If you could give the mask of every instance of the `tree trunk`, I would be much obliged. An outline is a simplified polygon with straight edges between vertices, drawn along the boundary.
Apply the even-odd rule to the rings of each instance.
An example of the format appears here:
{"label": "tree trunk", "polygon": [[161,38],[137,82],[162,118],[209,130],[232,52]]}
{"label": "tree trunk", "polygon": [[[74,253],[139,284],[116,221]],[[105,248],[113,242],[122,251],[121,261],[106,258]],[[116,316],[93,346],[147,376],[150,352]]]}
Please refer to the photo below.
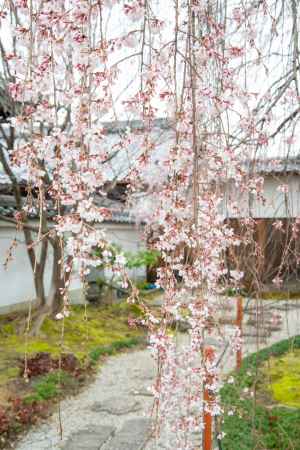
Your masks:
{"label": "tree trunk", "polygon": [[37,336],[40,332],[40,331],[45,319],[49,316],[50,312],[48,307],[46,304],[44,307],[40,308],[32,314],[31,321],[30,329],[28,334],[30,335],[28,336]]}
{"label": "tree trunk", "polygon": [[[10,126],[8,135],[4,130],[2,125],[0,125],[0,131],[5,143],[0,145],[0,160],[6,174],[9,178],[11,182],[17,210],[22,216],[24,238],[30,263],[32,269],[35,291],[35,298],[38,304],[37,309],[32,312],[30,334],[34,335],[38,334],[46,317],[57,312],[62,307],[62,300],[61,289],[64,288],[64,279],[61,273],[59,262],[62,258],[61,243],[57,236],[49,237],[49,232],[47,218],[47,213],[44,208],[40,208],[40,221],[39,226],[32,226],[28,223],[28,219],[23,210],[23,200],[18,180],[7,159],[5,153],[6,149],[13,149],[15,144],[15,132],[14,127]],[[53,255],[51,285],[50,290],[48,295],[46,295],[45,288],[45,271],[49,241],[53,248]],[[33,243],[34,243],[33,234],[40,240],[40,253]],[[42,203],[45,199],[44,186],[40,186],[39,193]],[[44,180],[45,186],[49,184],[49,178],[47,173],[45,172]],[[26,326],[24,322],[19,330],[23,333]],[[19,223],[14,219],[7,219],[17,225]],[[46,170],[42,161],[41,164],[41,169]]]}
{"label": "tree trunk", "polygon": [[44,307],[46,303],[45,291],[44,286],[44,274],[39,270],[38,269],[34,275],[34,282],[36,295],[36,299],[38,307]]}
{"label": "tree trunk", "polygon": [[[57,238],[52,242],[53,253],[51,283],[48,295],[43,297],[44,301],[32,315],[29,336],[35,336],[39,334],[44,321],[48,316],[52,315],[54,316],[62,307],[62,290],[64,287],[64,280],[63,275],[61,272],[61,266],[59,262],[62,258],[62,254],[60,246],[60,243]],[[44,281],[44,270],[43,272],[43,276],[37,280],[38,282],[38,288],[45,294]],[[37,297],[39,299],[38,291],[36,291]]]}

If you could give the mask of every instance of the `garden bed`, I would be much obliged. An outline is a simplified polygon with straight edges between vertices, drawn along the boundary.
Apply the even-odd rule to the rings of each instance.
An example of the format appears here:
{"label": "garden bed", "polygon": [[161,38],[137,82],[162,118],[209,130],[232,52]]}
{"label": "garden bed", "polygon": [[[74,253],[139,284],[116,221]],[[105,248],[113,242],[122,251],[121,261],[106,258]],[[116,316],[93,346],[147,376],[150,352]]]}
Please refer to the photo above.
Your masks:
{"label": "garden bed", "polygon": [[[87,312],[84,307],[78,306],[73,307],[70,317],[65,318],[64,322],[48,319],[44,323],[39,337],[25,339],[25,337],[16,333],[20,320],[17,316],[0,317],[0,341],[1,345],[0,362],[0,448],[11,448],[11,443],[19,434],[41,418],[50,414],[56,402],[67,396],[76,394],[88,383],[92,380],[97,366],[107,355],[111,355],[145,343],[145,331],[139,327],[129,327],[128,322],[129,317],[135,319],[140,314],[137,306],[124,303],[107,307],[100,307],[88,306]],[[24,377],[25,366],[28,376]],[[62,339],[62,328],[64,324],[64,330]],[[26,364],[24,357],[26,352]]]}
{"label": "garden bed", "polygon": [[[280,402],[270,387],[275,381],[279,382],[278,373],[285,375],[280,369],[280,364],[285,361],[285,367],[287,367],[286,361],[294,351],[298,354],[300,347],[300,335],[290,339],[279,342],[244,359],[241,370],[234,375],[234,382],[226,384],[221,391],[221,398],[225,412],[222,430],[225,435],[220,444],[221,450],[270,450],[300,450],[300,408],[294,406],[289,405],[290,398],[281,395]],[[282,380],[281,388],[286,384]],[[276,373],[271,369],[277,368]],[[288,370],[291,371],[291,365]]]}

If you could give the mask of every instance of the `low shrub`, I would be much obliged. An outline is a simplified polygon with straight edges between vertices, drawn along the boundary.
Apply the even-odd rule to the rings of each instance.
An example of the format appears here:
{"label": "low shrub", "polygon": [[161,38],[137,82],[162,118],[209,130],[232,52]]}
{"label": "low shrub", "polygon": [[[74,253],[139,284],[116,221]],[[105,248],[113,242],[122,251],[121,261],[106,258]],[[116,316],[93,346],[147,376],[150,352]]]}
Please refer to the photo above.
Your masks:
{"label": "low shrub", "polygon": [[113,355],[114,354],[118,351],[131,348],[137,345],[142,343],[144,339],[140,337],[131,337],[133,338],[129,338],[117,341],[105,346],[101,346],[97,347],[91,351],[89,355],[91,360],[94,364],[98,362],[99,359],[103,356]]}
{"label": "low shrub", "polygon": [[34,402],[39,402],[48,400],[52,399],[61,395],[63,389],[72,387],[73,389],[77,383],[75,378],[63,370],[58,370],[60,371],[53,372],[41,377],[37,381],[33,383],[32,388],[34,393],[24,398],[25,404],[31,404]]}
{"label": "low shrub", "polygon": [[[40,352],[32,356],[27,358],[26,363],[26,373],[29,378],[41,375],[60,368],[70,373],[76,373],[80,366],[79,360],[72,354],[62,354],[60,358],[53,358],[50,353],[44,352]],[[21,362],[20,369],[20,375],[23,375],[25,370],[25,359],[23,358]]]}
{"label": "low shrub", "polygon": [[35,401],[30,404],[25,402],[24,399],[17,398],[12,401],[12,407],[10,425],[10,431],[13,431],[18,423],[21,425],[27,425],[35,423],[38,419],[43,411],[46,409],[46,405],[41,404]]}

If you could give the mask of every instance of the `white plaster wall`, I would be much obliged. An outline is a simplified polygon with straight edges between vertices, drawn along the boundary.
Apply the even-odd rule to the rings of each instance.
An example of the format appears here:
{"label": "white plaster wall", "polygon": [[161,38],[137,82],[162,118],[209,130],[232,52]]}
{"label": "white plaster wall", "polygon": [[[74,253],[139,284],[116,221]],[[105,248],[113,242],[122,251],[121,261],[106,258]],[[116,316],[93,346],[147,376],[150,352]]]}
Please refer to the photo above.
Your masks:
{"label": "white plaster wall", "polygon": [[[262,206],[262,203],[257,201],[254,203],[253,214],[254,217],[269,218],[281,218],[298,217],[300,213],[299,195],[300,177],[295,175],[291,175],[287,177],[279,176],[281,177],[273,177],[269,176],[265,178],[264,189],[264,196],[266,200],[266,204]],[[288,192],[285,194],[277,189],[278,187],[284,184],[288,185]]]}
{"label": "white plaster wall", "polygon": [[[13,225],[8,225],[4,222],[0,223],[0,312],[4,313],[19,309],[27,308],[29,301],[34,301],[35,295],[32,272],[24,241],[24,237],[22,232],[16,232]],[[113,242],[121,246],[126,251],[136,252],[145,246],[142,240],[142,231],[132,225],[114,224],[106,224],[105,227],[107,231],[108,238]],[[81,284],[78,274],[74,273],[71,278],[70,291],[70,297],[72,302],[79,303],[84,300],[82,295]],[[9,264],[7,270],[3,267],[7,253],[14,237],[16,237],[19,245],[13,251],[13,259]],[[46,285],[46,289],[49,289],[51,277],[51,248],[49,245],[49,249],[45,273]],[[145,277],[145,268],[131,270],[130,276],[136,279]]]}
{"label": "white plaster wall", "polygon": [[[105,227],[107,231],[107,236],[110,241],[122,247],[125,252],[128,251],[134,253],[146,248],[145,242],[143,238],[143,231],[141,227],[130,225],[109,224]],[[135,280],[140,279],[144,279],[146,276],[146,267],[136,268],[129,271],[129,276]]]}
{"label": "white plaster wall", "polygon": [[[2,223],[0,227],[0,310],[5,311],[9,311],[12,305],[17,305],[20,307],[30,301],[34,301],[35,295],[32,272],[24,241],[24,237],[22,232],[16,232],[13,226],[8,226]],[[16,237],[18,244],[16,248],[14,248],[12,254],[13,258],[8,265],[7,270],[5,270],[4,265],[7,253],[13,240]],[[46,274],[46,288],[49,289],[51,274],[50,270],[51,266],[51,253],[47,257]]]}
{"label": "white plaster wall", "polygon": [[[287,218],[300,217],[300,176],[296,175],[282,176],[276,176],[266,175],[264,181],[263,198],[266,199],[264,203],[248,194],[240,192],[232,181],[224,187],[224,201],[221,207],[221,212],[223,216],[233,218],[247,217],[262,218]],[[278,190],[278,187],[284,184],[288,185],[288,192],[286,194]],[[232,207],[232,201],[237,203],[238,207],[238,211]]]}

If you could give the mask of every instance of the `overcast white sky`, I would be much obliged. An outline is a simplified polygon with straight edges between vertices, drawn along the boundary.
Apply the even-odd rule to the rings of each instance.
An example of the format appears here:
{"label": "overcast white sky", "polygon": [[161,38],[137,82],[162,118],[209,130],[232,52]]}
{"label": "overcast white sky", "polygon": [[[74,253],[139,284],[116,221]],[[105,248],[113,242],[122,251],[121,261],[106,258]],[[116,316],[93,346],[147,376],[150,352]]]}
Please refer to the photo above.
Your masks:
{"label": "overcast white sky", "polygon": [[[240,80],[242,87],[246,87],[248,91],[257,93],[259,97],[266,92],[271,83],[283,74],[286,68],[282,58],[282,53],[286,52],[288,45],[287,38],[282,37],[280,28],[278,38],[274,39],[270,48],[269,32],[271,24],[270,20],[267,16],[258,28],[258,34],[257,38],[261,53],[261,63],[241,71]],[[113,96],[116,101],[116,109],[119,120],[134,118],[123,109],[122,100],[129,97],[137,92],[139,85],[139,57],[125,61],[120,67],[121,76],[113,90]],[[141,22],[133,22],[129,20],[124,20],[124,15],[120,13],[121,5],[115,5],[109,15],[105,17],[105,27],[108,39],[141,28]],[[173,0],[167,0],[161,1],[157,0],[153,3],[156,15],[167,24],[162,40],[166,42],[172,39],[172,30],[174,26],[174,19]],[[10,48],[11,36],[9,27],[2,22],[0,33],[0,37],[6,48]],[[110,62],[112,64],[118,60],[138,51],[141,44],[137,43],[136,48],[128,48],[126,54],[124,50],[114,55]],[[281,104],[274,112],[274,124],[279,123],[286,114],[288,105]],[[281,141],[268,150],[272,154],[277,154],[287,148],[284,140],[289,136],[285,136]],[[245,62],[256,59],[258,54],[255,48],[251,50],[248,44],[245,55]],[[229,36],[232,45],[243,45],[243,33]],[[158,99],[155,104],[158,117],[167,116],[169,111],[163,109],[161,103]],[[230,126],[233,130],[238,119],[237,115],[229,113]],[[286,17],[285,22],[285,33],[289,33],[291,25]],[[112,114],[107,114],[102,120],[113,120]],[[254,105],[254,101],[249,101],[247,108],[252,109]],[[296,148],[299,144],[296,132],[295,133]],[[267,59],[267,55],[274,52],[278,53]],[[236,102],[235,108],[239,113],[239,107]],[[240,2],[231,1],[234,6]],[[272,5],[273,1],[269,0],[267,4]],[[162,82],[160,87],[165,88]],[[240,105],[240,112],[243,106]]]}

